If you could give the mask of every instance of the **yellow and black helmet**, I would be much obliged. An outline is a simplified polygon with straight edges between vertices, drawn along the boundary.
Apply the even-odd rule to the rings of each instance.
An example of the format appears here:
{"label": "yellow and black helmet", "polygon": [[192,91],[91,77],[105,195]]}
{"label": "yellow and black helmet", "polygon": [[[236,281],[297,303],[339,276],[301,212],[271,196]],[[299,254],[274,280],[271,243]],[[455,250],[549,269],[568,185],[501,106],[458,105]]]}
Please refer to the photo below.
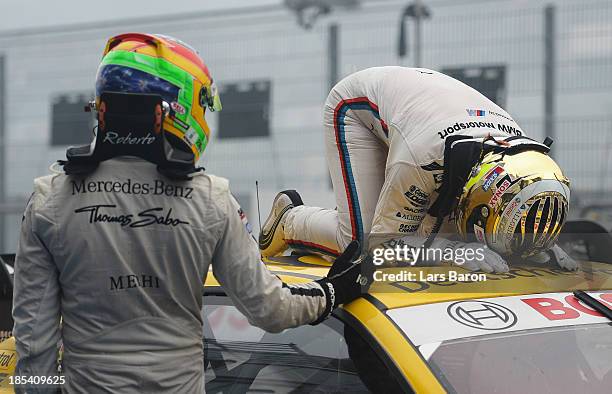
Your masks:
{"label": "yellow and black helmet", "polygon": [[570,198],[569,181],[554,160],[546,154],[535,150],[527,150],[512,154],[489,152],[474,166],[464,187],[456,209],[456,221],[459,233],[465,238],[474,238],[504,256],[513,255],[524,257],[532,256],[553,246],[567,218]]}

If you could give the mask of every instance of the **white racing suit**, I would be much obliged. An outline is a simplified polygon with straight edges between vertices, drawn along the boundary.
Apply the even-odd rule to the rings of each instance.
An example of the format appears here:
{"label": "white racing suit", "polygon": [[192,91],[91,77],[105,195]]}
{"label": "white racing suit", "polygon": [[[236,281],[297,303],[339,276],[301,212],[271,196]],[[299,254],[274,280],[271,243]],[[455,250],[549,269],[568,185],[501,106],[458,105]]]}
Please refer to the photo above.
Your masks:
{"label": "white racing suit", "polygon": [[318,283],[287,287],[261,263],[257,244],[248,231],[246,217],[231,194],[225,179],[201,173],[189,181],[173,181],[158,174],[155,165],[139,159],[124,157],[101,162],[96,171],[85,177],[57,174],[36,179],[33,194],[25,210],[15,267],[14,332],[19,359],[14,375],[52,375],[56,373],[57,344],[61,336],[64,346],[65,393],[112,393],[202,393],[204,389],[201,307],[204,281],[211,265],[216,278],[237,307],[254,324],[272,332],[316,321],[326,308],[326,298]]}
{"label": "white racing suit", "polygon": [[[436,219],[427,214],[427,210],[437,197],[436,189],[442,184],[445,140],[449,135],[467,135],[473,137],[507,137],[524,134],[516,122],[501,108],[477,91],[457,80],[433,70],[390,66],[367,69],[353,74],[338,83],[329,94],[324,111],[326,156],[336,197],[337,210],[303,206],[294,207],[288,214],[285,224],[285,238],[290,245],[334,255],[345,248],[353,238],[362,241],[367,234],[387,235],[394,234],[427,236],[431,231]],[[455,228],[446,217],[441,233],[456,233]]]}

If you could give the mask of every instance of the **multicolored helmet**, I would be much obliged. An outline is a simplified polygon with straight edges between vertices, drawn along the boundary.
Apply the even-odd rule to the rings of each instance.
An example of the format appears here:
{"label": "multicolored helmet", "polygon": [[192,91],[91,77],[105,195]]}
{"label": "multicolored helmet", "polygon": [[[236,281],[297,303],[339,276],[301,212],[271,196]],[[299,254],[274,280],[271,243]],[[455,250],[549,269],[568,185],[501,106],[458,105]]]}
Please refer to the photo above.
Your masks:
{"label": "multicolored helmet", "polygon": [[456,215],[458,232],[466,238],[473,237],[503,255],[514,255],[524,257],[532,256],[553,246],[567,218],[570,198],[569,182],[553,159],[544,153],[532,150],[528,150],[513,154],[489,153],[474,167],[464,188],[457,207]]}
{"label": "multicolored helmet", "polygon": [[96,79],[96,105],[100,105],[100,95],[105,92],[140,93],[159,94],[169,107],[163,125],[164,131],[187,150],[193,153],[196,163],[207,146],[210,134],[209,127],[205,119],[205,111],[207,107],[212,111],[218,111],[222,108],[217,89],[208,69],[194,48],[170,36],[135,33],[126,33],[110,38],[106,45]]}

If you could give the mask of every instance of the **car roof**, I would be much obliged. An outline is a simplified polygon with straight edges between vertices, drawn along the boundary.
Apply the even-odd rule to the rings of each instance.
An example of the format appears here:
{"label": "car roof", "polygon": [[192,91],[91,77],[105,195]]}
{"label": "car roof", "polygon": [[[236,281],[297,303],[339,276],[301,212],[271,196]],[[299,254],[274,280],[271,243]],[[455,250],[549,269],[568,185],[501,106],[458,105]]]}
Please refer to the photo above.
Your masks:
{"label": "car roof", "polygon": [[[508,273],[498,274],[486,274],[487,281],[457,282],[443,282],[427,281],[384,283],[374,283],[369,292],[369,298],[384,309],[390,309],[449,301],[544,293],[565,292],[578,289],[585,290],[612,290],[612,265],[594,262],[582,262],[578,272],[570,272],[552,265],[525,265],[512,267]],[[303,283],[322,278],[327,274],[331,263],[321,257],[309,255],[290,255],[263,259],[268,268],[286,283]],[[461,273],[470,273],[466,270],[455,266],[440,266],[438,267],[415,267],[401,268],[407,272],[413,272],[417,275],[438,274],[447,273],[452,270]],[[205,287],[218,287],[219,285],[213,275],[209,275],[205,283]],[[385,272],[394,272],[400,269],[386,269]]]}
{"label": "car roof", "polygon": [[[363,334],[363,338],[372,338],[375,350],[383,360],[387,360],[389,368],[401,376],[414,392],[445,393],[445,389],[417,346],[434,338],[449,339],[474,335],[483,335],[492,331],[474,329],[466,333],[468,328],[456,323],[464,331],[451,329],[447,309],[451,304],[476,303],[496,297],[496,302],[521,305],[525,303],[520,297],[551,297],[544,299],[567,297],[571,289],[594,290],[612,289],[612,264],[582,262],[578,272],[569,272],[552,265],[511,266],[509,273],[499,274],[487,274],[487,282],[447,283],[443,285],[425,281],[384,284],[374,284],[370,289],[369,293],[334,311],[335,316]],[[331,263],[317,257],[309,256],[285,256],[266,259],[266,264],[272,272],[277,273],[285,283],[300,283],[309,280],[305,277],[323,277],[328,270]],[[410,267],[405,269],[411,272],[438,273],[447,273],[452,270],[467,273],[464,269],[454,266]],[[544,326],[542,322],[532,316],[538,314],[529,310],[530,314],[521,312],[521,328]],[[438,322],[439,330],[429,330],[430,325],[414,324],[414,321],[433,320]],[[582,313],[582,318],[570,324],[589,323],[583,318],[589,313]]]}

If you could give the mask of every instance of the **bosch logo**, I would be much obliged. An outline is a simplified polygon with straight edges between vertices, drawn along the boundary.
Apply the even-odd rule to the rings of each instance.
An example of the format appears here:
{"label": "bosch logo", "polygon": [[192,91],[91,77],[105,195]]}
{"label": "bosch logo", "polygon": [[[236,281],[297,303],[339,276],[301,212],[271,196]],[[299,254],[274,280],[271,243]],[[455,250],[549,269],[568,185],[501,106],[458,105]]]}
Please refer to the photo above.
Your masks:
{"label": "bosch logo", "polygon": [[463,325],[473,328],[484,330],[503,330],[514,326],[517,322],[517,316],[509,309],[503,306],[490,302],[473,300],[475,301],[461,301],[453,303],[448,307],[447,312],[452,319]]}

